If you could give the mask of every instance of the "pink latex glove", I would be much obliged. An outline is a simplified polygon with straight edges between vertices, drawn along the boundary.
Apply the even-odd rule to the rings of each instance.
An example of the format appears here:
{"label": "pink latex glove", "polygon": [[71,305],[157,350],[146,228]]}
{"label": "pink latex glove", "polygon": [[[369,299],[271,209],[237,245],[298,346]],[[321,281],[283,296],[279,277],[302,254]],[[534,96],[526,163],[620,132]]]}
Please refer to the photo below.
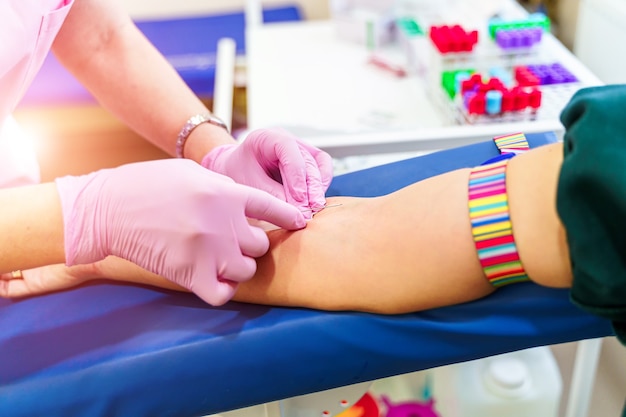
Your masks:
{"label": "pink latex glove", "polygon": [[332,179],[332,159],[328,154],[302,141],[283,129],[260,129],[250,133],[242,143],[225,145],[215,148],[204,157],[201,163],[206,168],[233,178],[236,182],[257,188],[268,192],[280,199],[298,207],[309,219],[312,214],[311,209],[323,207],[325,203],[325,193]]}
{"label": "pink latex glove", "polygon": [[231,299],[239,283],[251,278],[256,270],[255,258],[264,255],[269,247],[269,241],[264,230],[249,224],[247,217],[268,222],[289,230],[303,228],[307,223],[299,210],[263,191],[237,184],[231,179],[205,169],[190,160],[178,159],[167,159],[125,165],[118,168],[103,170],[84,176],[59,178],[56,182],[63,208],[66,263],[70,265],[92,263],[113,255],[126,259],[149,271],[162,276],[190,290],[211,305],[220,305]]}

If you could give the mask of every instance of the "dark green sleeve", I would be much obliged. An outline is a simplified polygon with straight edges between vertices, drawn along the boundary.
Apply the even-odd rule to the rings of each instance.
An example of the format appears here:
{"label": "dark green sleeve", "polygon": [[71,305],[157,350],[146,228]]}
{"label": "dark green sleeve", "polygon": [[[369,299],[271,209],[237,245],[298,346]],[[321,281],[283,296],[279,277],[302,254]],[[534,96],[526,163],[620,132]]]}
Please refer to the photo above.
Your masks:
{"label": "dark green sleeve", "polygon": [[626,345],[626,84],[584,89],[576,93],[561,114],[561,120],[566,130],[564,138],[564,159],[560,174],[557,193],[557,210],[566,230],[574,278],[571,294],[572,301],[583,309],[611,320],[622,343]]}

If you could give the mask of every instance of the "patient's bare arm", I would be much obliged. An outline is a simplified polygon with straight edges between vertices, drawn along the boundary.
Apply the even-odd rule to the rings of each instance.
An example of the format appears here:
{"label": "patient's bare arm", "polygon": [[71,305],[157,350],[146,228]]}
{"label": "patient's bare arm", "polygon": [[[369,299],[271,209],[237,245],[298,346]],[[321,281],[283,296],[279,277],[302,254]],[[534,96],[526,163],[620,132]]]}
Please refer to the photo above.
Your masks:
{"label": "patient's bare arm", "polygon": [[[421,310],[475,300],[494,291],[482,272],[471,235],[467,201],[468,169],[461,169],[422,181],[386,196],[368,199],[344,197],[330,198],[327,204],[342,203],[337,207],[330,207],[317,214],[304,230],[292,232],[277,230],[268,232],[271,243],[270,252],[258,260],[258,271],[253,279],[241,285],[235,297],[239,301],[275,305],[308,307],[327,310],[356,310],[387,313],[398,313]],[[572,280],[564,231],[555,210],[555,190],[562,157],[561,144],[543,147],[512,159],[507,170],[507,185],[514,233],[522,262],[531,279],[542,285],[555,286],[568,286]],[[92,267],[54,270],[54,281],[44,279],[46,270],[24,272],[27,279],[20,281],[6,279],[0,283],[0,296],[30,295],[71,287],[92,278],[107,278],[180,290],[185,290],[122,259],[110,257]]]}
{"label": "patient's bare arm", "polygon": [[[332,198],[328,203],[342,202],[342,206],[329,208],[317,214],[305,230],[293,232],[280,230],[269,232],[273,248],[259,260],[258,276],[240,287],[235,299],[242,301],[276,305],[301,306],[330,310],[357,310],[387,313],[401,313],[460,303],[477,299],[494,291],[483,275],[472,239],[468,215],[467,188],[469,170],[465,169],[441,175],[412,185],[387,196],[371,199]],[[543,147],[510,160],[507,177],[512,223],[521,259],[531,279],[542,285],[563,287],[570,285],[571,277],[565,234],[555,209],[555,192],[563,150],[559,144]]]}
{"label": "patient's bare arm", "polygon": [[342,202],[341,206],[328,208],[317,214],[305,229],[298,232],[270,231],[271,251],[259,260],[257,277],[240,287],[235,299],[242,301],[276,305],[302,306],[328,310],[359,310],[392,313],[419,310],[473,300],[491,292],[491,288],[483,276],[474,250],[467,213],[467,170],[461,170],[421,182],[385,197],[365,199],[345,198],[329,199],[328,204]]}

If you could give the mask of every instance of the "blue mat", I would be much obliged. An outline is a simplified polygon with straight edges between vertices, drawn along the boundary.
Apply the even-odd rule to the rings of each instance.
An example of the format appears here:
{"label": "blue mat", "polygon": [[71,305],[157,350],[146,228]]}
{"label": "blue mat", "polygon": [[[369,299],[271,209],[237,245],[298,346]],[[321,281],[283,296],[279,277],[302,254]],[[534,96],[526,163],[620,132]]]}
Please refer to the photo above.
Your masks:
{"label": "blue mat", "polygon": [[[0,416],[92,417],[191,416],[206,415],[351,384],[531,347],[612,335],[609,322],[581,311],[570,304],[567,290],[548,289],[529,283],[506,287],[479,301],[412,314],[385,316],[353,312],[329,313],[293,308],[280,308],[232,303],[217,309],[208,306],[193,295],[119,284],[97,283],[78,289],[20,301],[0,300]],[[333,182],[329,194],[369,196],[387,193],[419,179],[457,168],[476,165],[498,153],[490,141],[339,176]],[[532,147],[554,141],[554,135],[528,135]]]}

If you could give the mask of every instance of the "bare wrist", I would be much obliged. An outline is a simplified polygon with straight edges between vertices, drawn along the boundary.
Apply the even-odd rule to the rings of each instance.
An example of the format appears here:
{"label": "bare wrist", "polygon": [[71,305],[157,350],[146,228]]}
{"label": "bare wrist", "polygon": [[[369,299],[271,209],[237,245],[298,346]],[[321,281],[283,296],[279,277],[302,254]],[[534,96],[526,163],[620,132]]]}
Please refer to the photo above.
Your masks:
{"label": "bare wrist", "polygon": [[188,292],[188,290],[160,276],[150,272],[127,260],[113,256],[109,256],[93,265],[95,272],[95,278],[102,278],[115,281],[155,286],[157,287]]}
{"label": "bare wrist", "polygon": [[78,284],[102,277],[99,270],[98,265],[102,261],[94,263],[76,265],[68,267],[67,272],[76,279],[76,283]]}

